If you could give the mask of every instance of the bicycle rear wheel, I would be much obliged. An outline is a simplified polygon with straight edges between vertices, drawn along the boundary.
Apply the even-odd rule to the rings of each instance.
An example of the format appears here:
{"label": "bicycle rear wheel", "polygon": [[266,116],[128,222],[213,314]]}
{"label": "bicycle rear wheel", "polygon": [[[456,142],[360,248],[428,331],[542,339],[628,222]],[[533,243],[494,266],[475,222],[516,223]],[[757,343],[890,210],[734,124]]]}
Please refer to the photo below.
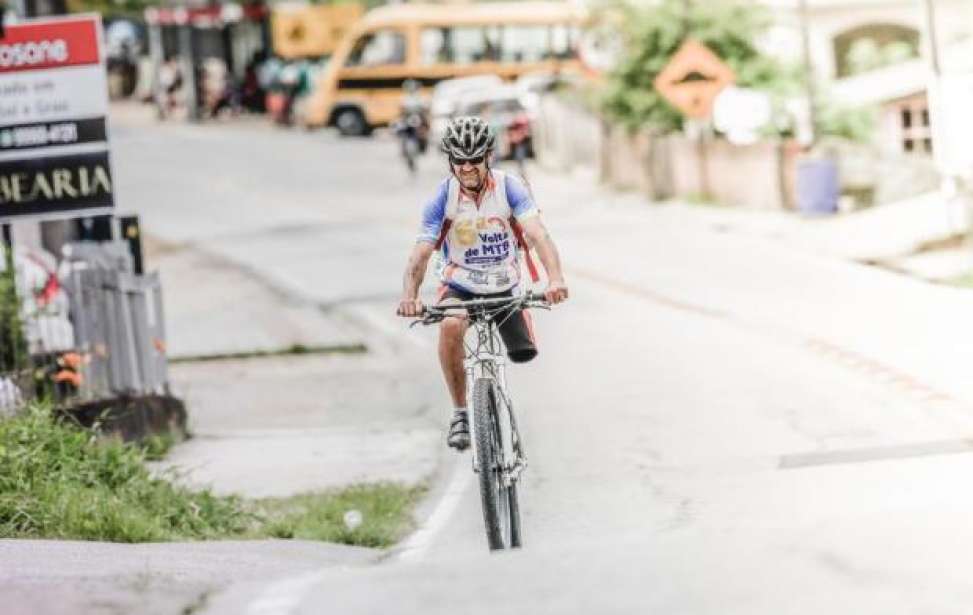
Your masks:
{"label": "bicycle rear wheel", "polygon": [[521,542],[519,511],[516,486],[512,484],[508,487],[503,484],[501,467],[503,458],[497,399],[493,379],[481,378],[475,382],[473,401],[474,428],[476,441],[477,465],[482,507],[488,544],[491,550],[519,547]]}

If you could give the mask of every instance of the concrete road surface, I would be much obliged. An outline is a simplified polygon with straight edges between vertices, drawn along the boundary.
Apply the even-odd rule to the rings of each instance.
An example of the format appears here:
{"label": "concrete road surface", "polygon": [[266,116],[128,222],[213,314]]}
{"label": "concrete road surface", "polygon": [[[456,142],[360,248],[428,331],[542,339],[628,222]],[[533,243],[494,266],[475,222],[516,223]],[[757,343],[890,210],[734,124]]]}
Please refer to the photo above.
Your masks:
{"label": "concrete road surface", "polygon": [[[288,613],[964,613],[972,598],[965,572],[973,547],[973,497],[965,487],[973,474],[973,381],[966,376],[973,359],[969,338],[973,293],[921,283],[818,253],[812,246],[729,232],[701,210],[681,205],[650,205],[602,193],[584,178],[534,174],[531,181],[565,264],[573,299],[566,306],[537,316],[541,353],[534,363],[512,371],[510,382],[522,416],[530,464],[524,497],[525,549],[514,553],[488,554],[468,458],[457,457],[422,512],[422,530],[375,567],[335,568],[263,581],[242,580],[206,603],[205,613],[281,615]],[[429,401],[445,415],[447,402],[435,371],[433,331],[409,330],[391,315],[423,199],[443,172],[443,162],[427,156],[418,179],[409,179],[390,139],[341,140],[328,133],[281,132],[253,126],[160,127],[131,116],[114,130],[120,203],[140,213],[147,232],[219,254],[282,289],[360,322],[387,340],[376,352],[422,373]]]}

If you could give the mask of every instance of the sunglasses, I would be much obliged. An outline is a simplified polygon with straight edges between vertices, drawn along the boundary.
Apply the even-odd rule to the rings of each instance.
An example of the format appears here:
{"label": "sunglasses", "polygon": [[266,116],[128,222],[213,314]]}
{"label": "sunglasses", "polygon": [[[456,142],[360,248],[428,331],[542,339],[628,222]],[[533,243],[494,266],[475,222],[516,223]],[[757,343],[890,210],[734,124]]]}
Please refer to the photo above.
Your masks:
{"label": "sunglasses", "polygon": [[452,165],[458,166],[462,166],[467,163],[474,165],[480,165],[484,160],[486,156],[481,156],[470,158],[462,158],[450,157],[450,161]]}

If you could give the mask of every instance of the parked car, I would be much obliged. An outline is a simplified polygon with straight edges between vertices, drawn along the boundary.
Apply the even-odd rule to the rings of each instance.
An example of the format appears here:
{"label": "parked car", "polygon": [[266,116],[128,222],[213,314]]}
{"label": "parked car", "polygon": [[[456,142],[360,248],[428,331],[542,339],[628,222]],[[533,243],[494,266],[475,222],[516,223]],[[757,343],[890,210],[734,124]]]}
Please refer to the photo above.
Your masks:
{"label": "parked car", "polygon": [[438,143],[442,136],[449,119],[457,115],[457,104],[465,96],[481,91],[487,91],[504,85],[503,79],[496,75],[478,75],[476,76],[450,79],[439,82],[434,88],[430,102],[430,138],[433,143]]}

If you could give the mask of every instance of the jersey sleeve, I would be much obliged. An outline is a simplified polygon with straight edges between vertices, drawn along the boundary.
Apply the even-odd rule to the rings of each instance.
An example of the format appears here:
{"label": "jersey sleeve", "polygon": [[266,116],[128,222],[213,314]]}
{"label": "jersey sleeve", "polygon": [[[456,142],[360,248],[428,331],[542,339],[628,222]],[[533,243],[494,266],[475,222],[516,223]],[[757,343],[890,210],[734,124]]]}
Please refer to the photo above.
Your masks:
{"label": "jersey sleeve", "polygon": [[518,219],[525,219],[538,214],[538,209],[526,188],[522,182],[511,175],[507,174],[504,179],[508,202],[511,208],[513,215]]}
{"label": "jersey sleeve", "polygon": [[424,205],[423,209],[421,222],[417,241],[422,242],[436,243],[439,237],[445,218],[448,193],[448,179],[441,183],[435,196]]}

